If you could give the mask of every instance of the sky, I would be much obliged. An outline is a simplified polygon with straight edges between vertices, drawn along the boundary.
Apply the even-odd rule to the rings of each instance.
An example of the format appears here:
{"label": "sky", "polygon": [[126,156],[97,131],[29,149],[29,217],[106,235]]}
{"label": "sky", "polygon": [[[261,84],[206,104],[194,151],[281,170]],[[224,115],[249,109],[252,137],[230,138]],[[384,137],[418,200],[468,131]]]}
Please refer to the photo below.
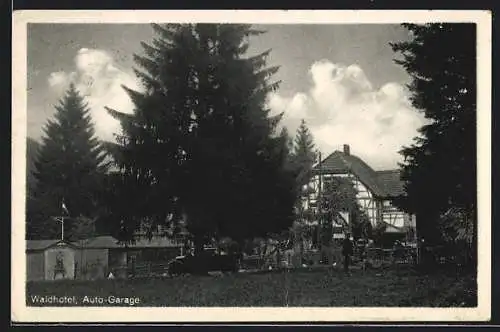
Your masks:
{"label": "sky", "polygon": [[[315,144],[325,157],[333,151],[342,149],[343,144],[349,144],[351,153],[357,155],[376,170],[396,168],[402,157],[398,152],[403,146],[410,144],[425,120],[410,104],[405,86],[410,79],[404,69],[393,61],[397,56],[388,43],[410,39],[407,30],[398,25],[338,25],[255,25],[268,32],[251,40],[249,55],[271,49],[268,66],[280,65],[280,69],[273,79],[282,81],[280,89],[268,95],[268,103],[274,114],[285,112],[281,125],[294,134],[301,120],[305,120],[314,138]],[[127,113],[132,112],[133,105],[121,85],[140,90],[134,72],[133,54],[142,54],[141,42],[149,43],[155,35],[149,24],[29,24],[28,29],[28,98],[27,102],[28,136],[38,140],[43,134],[43,125],[54,115],[56,105],[71,81],[85,97],[90,108],[97,135],[104,140],[111,140],[121,127],[105,110],[105,106]]]}

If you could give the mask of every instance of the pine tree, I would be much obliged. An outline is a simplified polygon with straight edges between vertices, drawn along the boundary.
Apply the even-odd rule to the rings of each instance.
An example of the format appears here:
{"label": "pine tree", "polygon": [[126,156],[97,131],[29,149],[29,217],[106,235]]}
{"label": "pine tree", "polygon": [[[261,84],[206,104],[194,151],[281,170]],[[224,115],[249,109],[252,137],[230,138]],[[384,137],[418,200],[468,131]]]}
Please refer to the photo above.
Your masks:
{"label": "pine tree", "polygon": [[284,143],[286,148],[286,152],[288,156],[288,162],[290,163],[292,162],[291,158],[293,151],[294,146],[294,142],[292,138],[290,136],[287,128],[285,127],[283,127],[281,131],[280,136]]}
{"label": "pine tree", "polygon": [[440,241],[439,224],[438,220],[452,208],[457,208],[465,212],[466,219],[473,220],[476,226],[476,83],[476,33],[474,24],[439,24],[420,25],[408,24],[403,25],[412,33],[412,40],[392,44],[393,50],[402,54],[402,59],[395,61],[406,69],[412,79],[410,86],[412,105],[428,119],[429,123],[420,128],[420,135],[411,146],[404,147],[401,152],[405,159],[401,166],[402,170],[402,179],[406,181],[406,197],[400,200],[399,205],[406,210],[417,214],[417,233],[428,242]]}
{"label": "pine tree", "polygon": [[[62,203],[64,203],[68,211],[68,217],[75,218],[69,220],[65,226],[68,230],[75,227],[70,221],[82,216],[90,218],[95,216],[98,208],[98,198],[102,182],[107,166],[104,161],[106,156],[97,138],[91,120],[90,111],[75,87],[71,85],[57,107],[55,117],[49,120],[44,128],[44,135],[35,164],[36,169],[34,173],[36,180],[36,188],[33,194],[33,200],[28,207],[28,237],[36,239],[43,238],[58,238],[60,234],[60,225],[51,219],[54,216],[59,216],[63,214]],[[66,234],[70,236],[70,232]]]}
{"label": "pine tree", "polygon": [[294,140],[292,156],[297,172],[297,183],[300,187],[308,183],[312,174],[312,168],[316,161],[318,154],[315,148],[313,138],[306,124],[305,120],[302,120],[297,132]]}
{"label": "pine tree", "polygon": [[290,224],[293,201],[293,177],[285,171],[286,147],[282,137],[275,132],[280,117],[271,117],[265,103],[268,92],[277,88],[278,83],[268,81],[278,68],[266,68],[266,58],[270,51],[245,59],[249,37],[263,33],[245,25],[185,24],[152,25],[158,36],[151,45],[143,43],[145,56],[135,56],[136,62],[141,69],[136,71],[144,86],[144,93],[127,89],[135,105],[134,114],[126,115],[115,110],[108,111],[121,121],[123,132],[118,138],[120,168],[134,190],[136,198],[130,198],[128,206],[133,207],[125,221],[131,231],[146,219],[155,224],[175,223],[182,218],[186,220],[198,249],[210,237],[228,236],[240,243],[247,239],[285,228]]}
{"label": "pine tree", "polygon": [[291,144],[290,162],[291,168],[295,176],[295,185],[296,201],[295,206],[296,220],[302,222],[311,218],[312,216],[312,211],[304,209],[303,201],[310,193],[310,189],[308,185],[312,176],[313,165],[315,164],[318,154],[315,148],[312,135],[307,126],[305,120],[302,120],[300,125],[296,132],[295,137]]}

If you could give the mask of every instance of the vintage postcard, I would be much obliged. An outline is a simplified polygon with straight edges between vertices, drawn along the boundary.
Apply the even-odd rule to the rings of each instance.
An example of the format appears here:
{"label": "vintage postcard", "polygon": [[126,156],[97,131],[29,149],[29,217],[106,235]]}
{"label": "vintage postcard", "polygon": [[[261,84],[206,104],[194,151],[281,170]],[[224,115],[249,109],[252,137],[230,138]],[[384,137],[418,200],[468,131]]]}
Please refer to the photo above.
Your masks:
{"label": "vintage postcard", "polygon": [[486,11],[242,11],[16,11],[13,14],[12,203],[12,321],[17,322],[153,322],[174,323],[205,322],[414,322],[487,321],[491,312],[491,136],[491,13]]}

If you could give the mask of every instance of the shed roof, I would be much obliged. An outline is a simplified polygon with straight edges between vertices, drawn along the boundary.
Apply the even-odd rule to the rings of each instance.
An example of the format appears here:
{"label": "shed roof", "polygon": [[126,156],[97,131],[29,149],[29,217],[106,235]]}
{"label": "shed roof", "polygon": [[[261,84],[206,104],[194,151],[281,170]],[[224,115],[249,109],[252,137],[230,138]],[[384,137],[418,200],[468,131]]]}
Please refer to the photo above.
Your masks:
{"label": "shed roof", "polygon": [[74,244],[61,240],[57,240],[53,239],[55,240],[27,240],[26,243],[26,250],[33,251],[40,250],[44,250],[50,247],[54,246],[58,244],[74,247]]}
{"label": "shed roof", "polygon": [[60,241],[61,240],[27,240],[26,243],[26,249],[29,250],[42,250],[47,248],[51,246]]}
{"label": "shed roof", "polygon": [[[125,248],[125,245],[121,243],[115,238],[111,236],[98,236],[90,239],[78,241],[74,242],[75,245],[80,247],[92,249],[103,248]],[[135,242],[127,244],[127,248],[153,248],[174,247],[179,245],[174,241],[166,237],[153,237],[151,240],[146,238],[138,238]]]}
{"label": "shed roof", "polygon": [[[111,236],[99,236],[82,240],[74,241],[70,243],[59,240],[27,240],[26,250],[32,251],[37,250],[43,250],[62,242],[67,245],[79,248],[94,249],[104,249],[125,248],[125,245],[120,243],[117,239]],[[154,248],[177,247],[179,246],[178,242],[165,237],[153,237],[151,240],[143,238],[137,240],[133,243],[127,245],[128,248]]]}

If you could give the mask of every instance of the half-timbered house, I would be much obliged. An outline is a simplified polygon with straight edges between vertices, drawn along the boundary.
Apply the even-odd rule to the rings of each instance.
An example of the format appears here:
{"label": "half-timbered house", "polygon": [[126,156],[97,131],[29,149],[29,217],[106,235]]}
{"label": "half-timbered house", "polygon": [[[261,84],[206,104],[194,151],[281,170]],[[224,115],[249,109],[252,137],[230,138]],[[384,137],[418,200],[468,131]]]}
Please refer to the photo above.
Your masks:
{"label": "half-timbered house", "polygon": [[[335,151],[316,165],[313,170],[313,176],[309,185],[310,189],[303,199],[303,208],[317,211],[318,207],[317,200],[329,178],[334,177],[350,177],[357,191],[357,199],[360,206],[367,216],[374,227],[382,223],[386,225],[385,232],[393,238],[399,238],[410,242],[415,240],[415,231],[416,221],[415,217],[400,210],[393,204],[394,199],[405,193],[399,170],[384,170],[376,171],[358,157],[350,153],[350,145],[344,145],[343,151]],[[349,214],[342,214],[343,223],[332,219],[333,227],[338,229],[349,223]]]}

